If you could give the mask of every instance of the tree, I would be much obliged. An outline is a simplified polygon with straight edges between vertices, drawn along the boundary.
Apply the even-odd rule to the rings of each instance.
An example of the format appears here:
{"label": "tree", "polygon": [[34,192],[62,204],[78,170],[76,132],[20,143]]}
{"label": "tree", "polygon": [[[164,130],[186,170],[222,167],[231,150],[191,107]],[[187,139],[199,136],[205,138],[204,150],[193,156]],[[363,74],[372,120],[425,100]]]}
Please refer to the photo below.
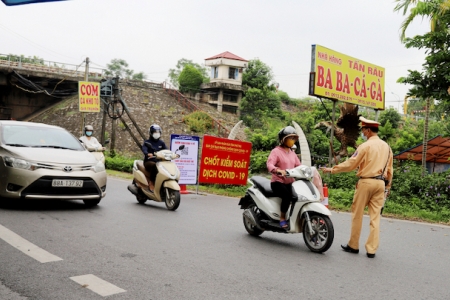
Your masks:
{"label": "tree", "polygon": [[390,122],[390,126],[394,129],[398,128],[401,117],[399,113],[393,108],[389,108],[381,113],[380,118],[379,120],[382,126],[386,126],[384,125],[388,122]]}
{"label": "tree", "polygon": [[390,121],[391,120],[387,120],[384,125],[380,126],[379,130],[379,134],[377,135],[381,136],[379,137],[386,141],[390,139],[395,134],[395,130]]}
{"label": "tree", "polygon": [[281,110],[281,102],[277,94],[273,92],[266,89],[251,88],[246,91],[245,95],[242,99],[240,105],[240,114],[242,119],[247,126],[252,127],[264,126],[264,118],[279,118],[284,116]]}
{"label": "tree", "polygon": [[129,69],[128,68],[128,64],[125,60],[121,59],[112,59],[110,64],[107,64],[107,70],[105,71],[105,75],[110,76],[118,77],[120,78],[138,80],[144,80],[147,76],[142,72],[136,74],[135,75],[133,70]]}
{"label": "tree", "polygon": [[199,71],[202,76],[203,80],[203,84],[209,82],[209,68],[206,68],[206,67],[193,62],[192,60],[188,60],[188,59],[183,58],[179,60],[178,61],[175,69],[169,69],[169,73],[168,75],[170,79],[171,84],[175,87],[178,88],[179,86],[179,82],[178,77],[179,79],[180,74],[185,67],[185,66],[189,65],[193,67]]}
{"label": "tree", "polygon": [[[404,16],[410,4],[417,4],[411,9],[411,13],[403,23],[401,28],[402,32],[401,38],[405,43],[407,48],[414,47],[420,49],[425,48],[428,55],[424,65],[425,73],[420,73],[417,71],[409,71],[410,73],[407,78],[402,78],[398,81],[405,83],[413,84],[415,86],[408,92],[412,95],[426,99],[426,109],[423,144],[422,162],[423,174],[425,173],[426,167],[426,159],[428,135],[429,110],[432,100],[441,98],[435,96],[442,95],[443,90],[437,89],[437,85],[445,84],[448,85],[449,79],[441,72],[445,71],[448,75],[448,64],[445,66],[444,56],[448,61],[448,30],[450,6],[449,0],[428,0],[423,1],[413,0],[397,0],[398,3],[394,10],[399,10],[403,9]],[[422,36],[406,39],[405,32],[409,24],[418,16],[429,17],[431,21],[431,32]]]}
{"label": "tree", "polygon": [[415,5],[415,6],[410,9],[410,13],[407,17],[403,22],[401,26],[401,33],[400,37],[403,42],[406,37],[406,31],[409,26],[413,20],[420,16],[430,18],[430,27],[431,31],[442,31],[447,29],[448,24],[440,19],[440,18],[450,11],[450,0],[427,0],[423,1],[415,0],[396,0],[397,4],[393,11],[402,11],[403,15],[406,15],[409,7]]}
{"label": "tree", "polygon": [[[270,83],[273,77],[271,68],[258,59],[248,61],[248,65],[243,74],[243,86],[247,88],[247,89],[240,103],[240,112],[242,119],[247,126],[255,125],[258,126],[263,126],[262,120],[264,116],[282,117],[280,96],[275,93],[276,89],[275,85]],[[283,93],[282,97],[286,97]]]}
{"label": "tree", "polygon": [[271,91],[275,91],[276,89],[275,85],[270,83],[273,78],[273,74],[271,68],[264,63],[260,59],[255,59],[248,62],[248,66],[245,70],[243,74],[243,78],[242,83],[245,86],[249,88],[256,88],[262,90],[267,89]]}
{"label": "tree", "polygon": [[180,92],[185,93],[194,94],[200,90],[200,85],[201,85],[203,81],[203,77],[201,73],[198,69],[191,65],[187,64],[183,69],[178,78],[178,83]]}

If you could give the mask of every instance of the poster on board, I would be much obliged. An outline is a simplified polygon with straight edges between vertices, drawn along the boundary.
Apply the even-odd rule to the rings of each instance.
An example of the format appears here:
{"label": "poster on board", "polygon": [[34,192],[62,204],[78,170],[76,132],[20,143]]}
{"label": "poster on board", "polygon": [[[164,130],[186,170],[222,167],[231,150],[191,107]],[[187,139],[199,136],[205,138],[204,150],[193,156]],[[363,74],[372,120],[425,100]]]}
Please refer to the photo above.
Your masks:
{"label": "poster on board", "polygon": [[[171,142],[170,149],[175,153],[180,155],[180,157],[174,161],[180,171],[180,177],[179,184],[184,185],[190,184],[194,185],[197,184],[198,157],[199,143],[199,137],[195,136],[181,135],[171,134]],[[179,146],[184,146],[184,148]]]}

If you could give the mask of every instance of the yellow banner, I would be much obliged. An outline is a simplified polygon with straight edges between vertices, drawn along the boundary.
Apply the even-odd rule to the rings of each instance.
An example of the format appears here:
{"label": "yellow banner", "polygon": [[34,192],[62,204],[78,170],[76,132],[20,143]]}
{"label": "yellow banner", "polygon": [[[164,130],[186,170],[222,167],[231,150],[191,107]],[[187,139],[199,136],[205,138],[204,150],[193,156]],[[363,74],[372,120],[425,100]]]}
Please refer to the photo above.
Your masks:
{"label": "yellow banner", "polygon": [[79,96],[79,112],[100,112],[100,83],[96,82],[89,82],[79,81],[79,91],[78,89]]}
{"label": "yellow banner", "polygon": [[385,110],[385,98],[384,94],[385,74],[385,69],[375,65],[343,54],[324,47],[319,45],[312,45],[312,58],[310,84],[310,89],[309,94],[320,97],[324,97],[350,103],[381,110]]}

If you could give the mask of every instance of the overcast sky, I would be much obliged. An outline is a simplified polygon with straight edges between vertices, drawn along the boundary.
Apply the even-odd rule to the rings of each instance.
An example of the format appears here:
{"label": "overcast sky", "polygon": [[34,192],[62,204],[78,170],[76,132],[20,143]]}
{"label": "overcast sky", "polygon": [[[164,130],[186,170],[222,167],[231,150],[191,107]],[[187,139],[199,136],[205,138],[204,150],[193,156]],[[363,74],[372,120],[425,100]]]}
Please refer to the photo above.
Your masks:
{"label": "overcast sky", "polygon": [[[227,51],[249,60],[258,58],[272,68],[275,81],[279,83],[279,88],[295,98],[306,96],[308,92],[308,78],[311,66],[311,45],[317,44],[382,67],[386,68],[385,92],[387,105],[400,109],[409,86],[396,83],[399,77],[406,76],[408,68],[420,70],[424,59],[424,52],[416,49],[406,49],[399,39],[399,28],[405,17],[393,11],[396,3],[392,0],[227,0],[166,0],[162,1],[140,0],[73,0],[57,2],[7,7],[0,2],[0,54],[13,54],[29,56],[37,56],[46,60],[78,65],[89,56],[92,67],[104,67],[114,58],[124,59],[135,72],[144,72],[149,80],[159,82],[166,81],[169,68],[174,68],[179,59],[186,58],[203,65],[205,58]],[[422,34],[429,30],[429,20],[416,20],[408,30],[407,36]]]}

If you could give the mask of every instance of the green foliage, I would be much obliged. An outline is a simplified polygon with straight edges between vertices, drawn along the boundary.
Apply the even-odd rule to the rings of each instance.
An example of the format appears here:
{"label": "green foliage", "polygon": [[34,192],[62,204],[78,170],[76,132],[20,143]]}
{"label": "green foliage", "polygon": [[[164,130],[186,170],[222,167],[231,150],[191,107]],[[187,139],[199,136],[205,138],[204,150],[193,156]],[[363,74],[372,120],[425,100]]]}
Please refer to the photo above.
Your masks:
{"label": "green foliage", "polygon": [[320,171],[319,171],[321,174],[323,182],[327,184],[330,189],[336,189],[353,190],[355,187],[358,180],[358,178],[356,175],[356,171],[334,174],[324,174]]}
{"label": "green foliage", "polygon": [[21,61],[22,63],[26,63],[38,65],[43,65],[45,64],[44,59],[40,58],[36,56],[30,57],[32,56],[26,57],[23,55],[16,55],[11,54],[4,56],[0,56],[0,60],[7,60],[13,62],[17,62]]}
{"label": "green foliage", "polygon": [[107,169],[109,169],[124,172],[132,173],[133,164],[134,160],[133,158],[128,158],[117,154],[113,156],[106,156],[105,159],[105,164]]}
{"label": "green foliage", "polygon": [[241,117],[245,125],[253,128],[257,127],[261,127],[265,124],[264,119],[279,118],[283,116],[281,109],[281,103],[279,98],[276,93],[273,92],[268,89],[264,89],[250,88],[246,92],[240,103],[240,107]]}
{"label": "green foliage", "polygon": [[[447,43],[450,39],[450,34],[447,30],[428,32],[423,35],[405,39],[405,44],[406,48],[411,48],[424,49],[426,53],[425,61],[422,72],[415,70],[409,70],[408,76],[400,78],[398,81],[402,83],[409,84],[413,86],[409,91],[409,95],[424,99],[428,98],[446,102],[450,102],[450,96],[447,91],[450,78],[450,50]],[[441,21],[450,22],[450,14],[443,16]]]}
{"label": "green foliage", "polygon": [[183,58],[179,60],[178,61],[175,69],[169,69],[169,73],[168,75],[170,79],[171,84],[175,87],[178,88],[179,86],[179,82],[178,77],[179,79],[180,74],[185,67],[185,66],[189,65],[193,67],[198,70],[201,74],[203,79],[203,83],[205,83],[209,82],[209,73],[208,75],[209,68],[206,68],[206,67],[193,62],[192,60],[188,60],[188,59]]}
{"label": "green foliage", "polygon": [[183,69],[178,78],[179,88],[180,92],[185,93],[190,93],[194,94],[198,92],[203,81],[203,78],[201,72],[197,69],[191,65],[187,64]]}
{"label": "green foliage", "polygon": [[184,117],[183,121],[188,125],[190,130],[195,132],[202,133],[206,132],[206,131],[212,127],[212,124],[213,120],[209,115],[204,112],[200,111],[196,111]]}
{"label": "green foliage", "polygon": [[386,141],[388,141],[395,133],[395,131],[389,120],[388,119],[384,125],[385,126],[381,126],[380,125],[378,134],[380,138]]}
{"label": "green foliage", "polygon": [[399,113],[393,108],[389,108],[381,113],[380,116],[379,121],[383,127],[384,126],[385,126],[387,122],[390,122],[392,128],[395,129],[399,127],[399,123],[401,119],[401,117]]}
{"label": "green foliage", "polygon": [[255,88],[261,90],[265,90],[267,89],[271,91],[275,91],[276,89],[275,85],[270,83],[273,78],[273,74],[271,68],[264,63],[260,59],[249,60],[247,67],[243,73],[243,77],[242,82],[243,86],[250,88]]}
{"label": "green foliage", "polygon": [[108,76],[118,77],[120,78],[138,80],[144,80],[147,76],[142,72],[136,74],[135,75],[133,70],[129,69],[128,68],[128,64],[125,60],[121,59],[113,59],[112,58],[111,63],[107,64],[107,70],[105,71],[105,75]]}
{"label": "green foliage", "polygon": [[[391,193],[386,203],[386,208],[385,212],[406,215],[422,215],[424,218],[449,222],[450,218],[450,177],[450,170],[442,173],[437,173],[422,175],[422,169],[420,165],[414,162],[407,162],[394,168],[394,175],[392,184]],[[336,174],[322,174],[323,182],[327,184],[329,188],[329,198],[331,207],[342,209],[351,205],[354,191],[357,182],[356,171]]]}
{"label": "green foliage", "polygon": [[270,153],[270,151],[253,151],[250,158],[250,164],[249,173],[254,174],[259,174],[263,173],[263,174],[268,172],[266,163],[268,157]]}

